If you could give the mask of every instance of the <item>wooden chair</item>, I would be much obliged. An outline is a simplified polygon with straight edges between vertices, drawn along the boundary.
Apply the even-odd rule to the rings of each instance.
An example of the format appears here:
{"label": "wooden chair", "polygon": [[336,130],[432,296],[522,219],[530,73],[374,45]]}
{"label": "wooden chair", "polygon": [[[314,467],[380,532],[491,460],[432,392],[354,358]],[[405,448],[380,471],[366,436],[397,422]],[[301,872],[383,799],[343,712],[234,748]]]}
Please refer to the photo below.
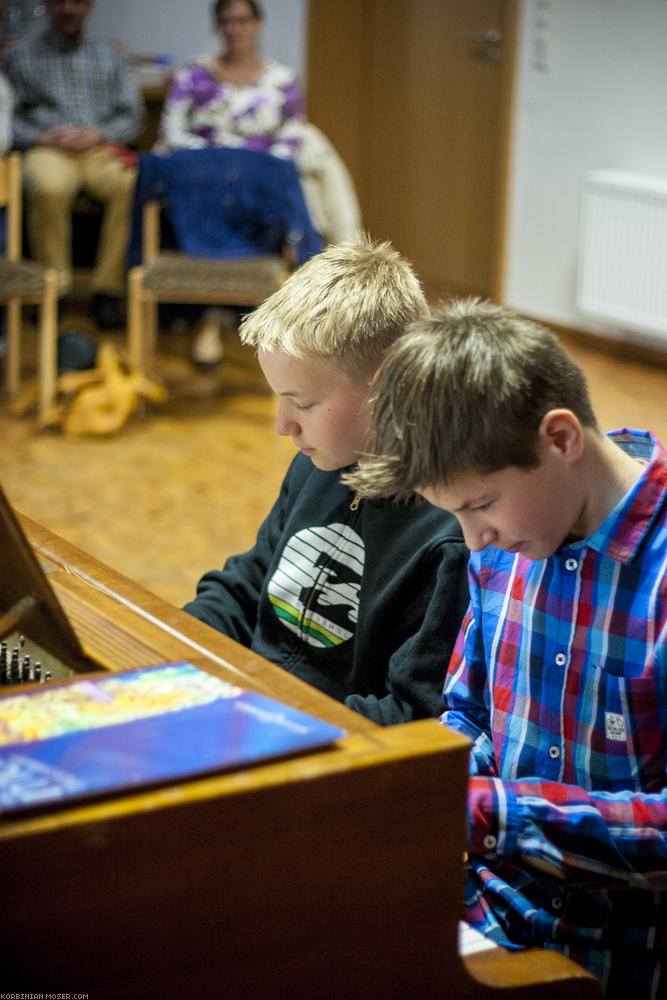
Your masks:
{"label": "wooden chair", "polygon": [[152,201],[143,205],[142,246],[143,263],[130,269],[128,279],[128,353],[130,370],[135,373],[143,373],[153,365],[157,336],[158,303],[162,302],[230,306],[257,306],[279,287],[291,268],[287,257],[278,254],[235,260],[216,260],[189,256],[177,250],[160,250],[160,202]]}
{"label": "wooden chair", "polygon": [[22,199],[21,154],[15,152],[0,158],[0,207],[6,208],[6,244],[0,259],[0,302],[7,307],[6,387],[11,401],[16,401],[20,391],[21,370],[22,305],[31,304],[39,306],[38,408],[39,421],[42,426],[48,425],[55,399],[57,376],[57,275],[56,270],[22,258]]}
{"label": "wooden chair", "polygon": [[[212,306],[257,306],[278,288],[290,269],[322,249],[322,239],[312,224],[294,163],[267,154],[243,149],[211,148],[175,151],[167,156],[145,153],[140,158],[132,220],[129,260],[128,302],[128,351],[131,370],[141,373],[150,364],[155,347],[158,303],[196,303]],[[171,225],[174,249],[166,249],[161,238],[161,210]]]}

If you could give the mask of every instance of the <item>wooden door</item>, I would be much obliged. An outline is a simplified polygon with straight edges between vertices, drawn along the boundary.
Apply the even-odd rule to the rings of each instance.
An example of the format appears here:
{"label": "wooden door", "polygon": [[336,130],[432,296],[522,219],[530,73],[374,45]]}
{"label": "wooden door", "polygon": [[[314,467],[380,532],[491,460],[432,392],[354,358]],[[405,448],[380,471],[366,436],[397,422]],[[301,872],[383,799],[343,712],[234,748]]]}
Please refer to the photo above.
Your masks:
{"label": "wooden door", "polygon": [[427,287],[439,293],[501,295],[502,241],[516,11],[515,0],[310,0],[307,85],[309,117],[327,133],[347,164],[357,185],[365,228],[375,237],[388,239],[413,262]]}

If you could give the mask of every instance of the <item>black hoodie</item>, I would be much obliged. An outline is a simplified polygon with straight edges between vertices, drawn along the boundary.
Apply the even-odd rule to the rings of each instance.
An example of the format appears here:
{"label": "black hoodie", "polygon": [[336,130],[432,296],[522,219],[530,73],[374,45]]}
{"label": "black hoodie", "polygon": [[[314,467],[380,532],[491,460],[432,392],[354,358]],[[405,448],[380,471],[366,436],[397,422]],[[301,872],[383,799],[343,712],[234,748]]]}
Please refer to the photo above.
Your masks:
{"label": "black hoodie", "polygon": [[341,471],[319,471],[306,456],[298,454],[290,466],[275,505],[259,530],[255,546],[249,552],[229,558],[222,569],[210,571],[199,580],[196,599],[184,606],[189,613],[382,726],[441,714],[442,690],[449,658],[468,602],[467,577],[468,552],[456,517],[423,502],[396,505],[381,501],[358,501],[340,481]]}

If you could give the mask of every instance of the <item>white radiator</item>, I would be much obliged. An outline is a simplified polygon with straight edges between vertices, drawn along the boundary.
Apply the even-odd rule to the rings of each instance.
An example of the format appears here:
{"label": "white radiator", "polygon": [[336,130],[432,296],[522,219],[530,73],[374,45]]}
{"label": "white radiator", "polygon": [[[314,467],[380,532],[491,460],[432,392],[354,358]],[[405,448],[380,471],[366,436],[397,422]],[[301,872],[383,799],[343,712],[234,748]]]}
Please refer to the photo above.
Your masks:
{"label": "white radiator", "polygon": [[667,180],[628,173],[599,170],[584,175],[577,282],[577,305],[583,312],[631,331],[647,333],[667,340]]}

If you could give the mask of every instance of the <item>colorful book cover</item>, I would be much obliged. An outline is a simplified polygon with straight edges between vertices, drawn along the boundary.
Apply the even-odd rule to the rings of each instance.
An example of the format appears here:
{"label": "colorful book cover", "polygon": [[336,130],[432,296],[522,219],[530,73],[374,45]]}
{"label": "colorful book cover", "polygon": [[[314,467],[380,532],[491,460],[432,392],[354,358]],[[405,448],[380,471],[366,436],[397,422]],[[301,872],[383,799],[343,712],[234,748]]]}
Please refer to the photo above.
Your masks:
{"label": "colorful book cover", "polygon": [[255,693],[234,686],[184,661],[75,681],[62,685],[47,686],[0,698],[0,812],[56,803],[84,796],[134,790],[145,785],[175,781],[321,747],[344,735],[344,731],[329,723]]}

